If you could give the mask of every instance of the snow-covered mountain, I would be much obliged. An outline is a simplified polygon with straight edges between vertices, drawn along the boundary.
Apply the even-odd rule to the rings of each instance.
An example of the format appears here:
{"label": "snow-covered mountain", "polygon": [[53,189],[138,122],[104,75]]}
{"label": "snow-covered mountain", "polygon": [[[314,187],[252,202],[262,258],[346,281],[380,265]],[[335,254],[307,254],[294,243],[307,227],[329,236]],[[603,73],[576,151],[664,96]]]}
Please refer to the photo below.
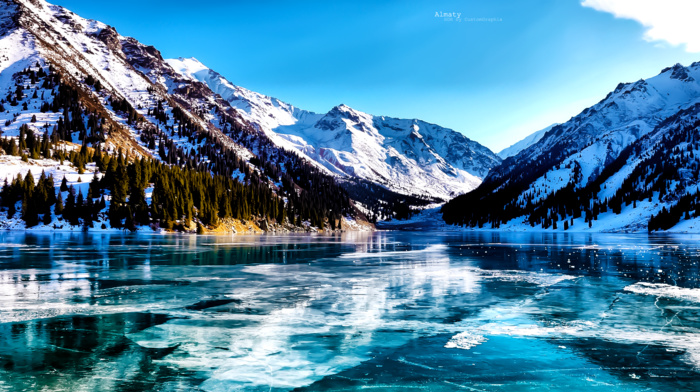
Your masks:
{"label": "snow-covered mountain", "polygon": [[[700,62],[686,67],[678,64],[649,79],[620,85],[599,102],[563,124],[555,126],[543,135],[539,141],[504,160],[502,164],[492,170],[485,181],[476,191],[453,200],[443,210],[446,219],[453,223],[518,228],[529,227],[552,228],[557,220],[559,230],[574,223],[578,230],[646,230],[652,215],[674,208],[685,195],[695,194],[698,183],[697,176],[685,173],[697,173],[696,128],[698,108],[700,104]],[[620,200],[633,204],[630,208],[619,209]],[[669,145],[669,140],[677,140],[679,145]],[[659,158],[663,152],[668,154],[664,159]],[[682,151],[673,151],[676,146]],[[656,177],[647,177],[656,172]]]}
{"label": "snow-covered mountain", "polygon": [[[633,83],[620,84],[600,102],[586,109],[565,123],[554,127],[537,142],[512,157],[511,163],[502,165],[490,175],[494,180],[502,177],[514,170],[518,172],[524,162],[534,162],[538,169],[550,161],[562,160],[580,152],[590,154],[591,164],[586,166],[583,175],[587,178],[614,159],[624,147],[651,131],[666,118],[674,114],[683,108],[687,108],[700,100],[700,84],[697,79],[700,75],[700,66],[696,63],[687,68],[679,64],[665,69],[658,75],[647,80],[642,79]],[[545,159],[545,155],[553,157]]]}
{"label": "snow-covered mountain", "polygon": [[[22,159],[3,159],[22,166],[22,170],[9,170],[1,172],[26,174],[30,166],[50,167],[59,150],[65,155],[80,149],[84,163],[96,149],[113,156],[122,155],[127,161],[143,157],[179,167],[183,170],[206,172],[238,180],[248,187],[265,190],[267,199],[258,201],[278,205],[277,221],[291,221],[299,227],[305,221],[319,227],[337,222],[347,216],[364,218],[334,177],[306,162],[296,154],[279,147],[262,131],[243,117],[240,111],[201,82],[184,77],[167,63],[155,47],[143,45],[134,38],[122,36],[112,27],[97,21],[85,19],[64,8],[39,0],[4,0],[0,9],[0,88],[3,92],[0,114],[3,136],[12,138],[20,147],[15,156],[23,155]],[[20,139],[20,127],[23,135],[29,134],[41,141],[50,139],[50,143],[40,154],[25,148]],[[220,203],[224,215],[230,215],[225,205]],[[289,210],[282,214],[280,204]],[[272,215],[271,209],[263,208],[264,212]],[[47,158],[38,162],[39,155]]]}
{"label": "snow-covered mountain", "polygon": [[410,120],[370,115],[343,105],[338,105],[325,114],[319,114],[297,108],[280,100],[257,93],[235,85],[193,58],[167,59],[168,64],[185,78],[202,82],[238,110],[242,117],[256,125],[277,145],[286,149],[293,149],[336,175],[370,181],[401,194],[426,196],[445,200],[474,189],[487,174],[489,170],[500,162],[500,158],[485,147],[455,131],[419,120]]}
{"label": "snow-covered mountain", "polygon": [[506,148],[497,153],[500,158],[505,159],[516,154],[525,149],[538,142],[545,134],[555,126],[560,124],[553,124],[549,126],[533,133],[527,136],[521,140]]}
{"label": "snow-covered mountain", "polygon": [[[132,150],[134,154],[158,156],[157,150],[149,149],[147,143],[137,137],[147,128],[156,127],[163,133],[158,139],[166,137],[173,145],[188,149],[203,146],[191,143],[187,138],[172,137],[172,111],[176,108],[183,109],[195,124],[206,130],[208,137],[219,140],[243,159],[248,159],[254,155],[249,149],[225,137],[215,116],[205,113],[198,115],[194,113],[205,107],[218,104],[214,98],[202,94],[202,88],[182,79],[165,63],[156,48],[144,45],[132,38],[119,35],[115,29],[100,22],[83,18],[62,7],[50,4],[42,0],[14,0],[5,2],[2,15],[2,35],[0,39],[0,83],[4,89],[14,86],[18,79],[17,73],[30,67],[51,67],[59,74],[63,83],[73,85],[83,91],[82,104],[99,113],[113,127],[106,144],[111,150],[120,147]],[[123,116],[125,110],[115,109],[112,102],[122,98],[140,116],[138,121],[131,121]],[[47,121],[28,125],[33,129],[48,128],[58,123],[59,114],[45,115]],[[156,118],[154,110],[160,101],[161,110],[170,118],[165,121]],[[12,117],[9,136],[15,131],[11,131],[23,123]],[[36,97],[34,105],[48,98]],[[34,111],[29,101],[27,115]],[[150,75],[157,76],[158,80],[150,80]],[[238,119],[240,126],[245,125],[242,119]],[[85,83],[89,75],[91,83]],[[94,87],[97,81],[100,88]],[[199,95],[193,92],[199,89]]]}

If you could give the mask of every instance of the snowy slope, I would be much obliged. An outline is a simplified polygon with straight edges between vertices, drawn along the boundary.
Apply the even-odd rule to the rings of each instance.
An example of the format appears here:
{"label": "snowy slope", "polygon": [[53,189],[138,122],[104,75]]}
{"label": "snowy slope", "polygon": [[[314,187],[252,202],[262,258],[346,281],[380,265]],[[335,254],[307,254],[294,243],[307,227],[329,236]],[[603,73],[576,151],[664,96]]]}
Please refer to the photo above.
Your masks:
{"label": "snowy slope", "polygon": [[[16,72],[37,62],[54,66],[73,83],[82,86],[94,105],[117,125],[120,132],[112,132],[106,144],[112,150],[122,147],[137,155],[145,155],[160,159],[158,152],[161,143],[185,153],[204,150],[215,141],[247,162],[260,153],[265,153],[269,161],[285,165],[284,151],[267,148],[271,143],[265,135],[256,134],[253,124],[248,123],[228,101],[220,98],[204,84],[190,78],[184,78],[167,63],[156,48],[144,45],[133,38],[120,35],[114,28],[98,21],[85,19],[62,7],[50,4],[42,0],[16,0],[17,5],[9,5],[4,14],[7,20],[2,24],[10,27],[0,39],[0,69],[0,81],[12,81]],[[182,109],[189,119],[204,130],[206,137],[193,140],[176,132],[179,124],[172,115],[176,109]],[[129,123],[124,113],[114,111],[108,101],[109,98],[124,98],[145,120],[136,124]],[[143,141],[143,132],[154,129],[159,136],[154,147]],[[103,88],[99,92],[84,85],[84,78],[89,75],[101,82]],[[154,111],[160,104],[167,119],[156,118]],[[253,164],[248,163],[254,171],[263,172]],[[54,116],[50,125],[54,125],[59,116]],[[13,125],[22,123],[13,119]],[[210,161],[205,155],[203,162]]]}
{"label": "snowy slope", "polygon": [[330,172],[343,177],[352,177],[375,182],[401,194],[420,195],[447,199],[474,189],[486,175],[491,168],[501,161],[498,157],[486,148],[455,131],[418,120],[409,120],[369,115],[344,105],[336,106],[325,114],[318,114],[300,109],[274,98],[263,95],[232,84],[219,74],[192,58],[167,59],[168,64],[185,78],[202,82],[237,109],[245,119],[255,124],[278,146],[294,150],[316,162]]}
{"label": "snowy slope", "polygon": [[[238,110],[203,83],[183,76],[167,63],[155,47],[144,45],[135,39],[121,35],[112,27],[100,22],[83,18],[62,7],[39,0],[6,0],[0,8],[0,89],[4,91],[0,121],[0,135],[17,139],[20,127],[26,125],[35,138],[49,137],[77,143],[115,155],[122,151],[128,160],[141,156],[189,169],[207,170],[214,174],[229,176],[240,181],[269,187],[273,195],[288,201],[293,194],[296,201],[321,197],[327,205],[326,212],[341,213],[359,221],[365,219],[334,178],[307,163],[296,155],[277,146],[258,126],[247,121]],[[0,164],[0,174],[10,160],[3,160]],[[48,158],[51,150],[41,154]]]}
{"label": "snowy slope", "polygon": [[506,148],[497,153],[500,158],[505,159],[516,154],[525,149],[536,143],[550,130],[555,126],[560,124],[553,124],[543,129],[529,135],[521,140]]}
{"label": "snowy slope", "polygon": [[[541,140],[513,157],[514,161],[506,170],[529,165],[533,162],[540,161],[545,154],[550,154],[561,158],[557,165],[550,168],[532,184],[524,194],[550,194],[566,185],[565,177],[573,177],[575,170],[580,170],[582,176],[577,182],[577,186],[583,186],[592,180],[628,146],[653,130],[665,119],[700,102],[700,63],[695,63],[688,67],[684,67],[679,64],[665,69],[655,77],[629,84],[621,84],[601,102],[587,109],[564,124],[555,127],[544,135]],[[494,177],[505,171],[494,171]]]}
{"label": "snowy slope", "polygon": [[[500,166],[493,169],[480,188],[472,194],[451,201],[443,211],[449,220],[471,225],[488,220],[488,215],[506,219],[495,225],[489,223],[483,226],[504,229],[542,229],[539,225],[531,226],[530,211],[545,209],[547,217],[559,217],[561,231],[563,221],[572,219],[577,230],[606,231],[646,231],[650,217],[675,205],[683,195],[693,193],[697,188],[697,178],[690,174],[678,180],[672,172],[691,173],[697,172],[697,164],[692,161],[693,154],[665,153],[669,148],[667,138],[674,137],[692,144],[697,137],[693,135],[700,101],[700,62],[686,67],[678,64],[663,70],[659,75],[632,83],[620,84],[601,101],[563,124],[556,125],[542,135],[540,140],[506,158]],[[626,201],[620,213],[604,212],[589,226],[584,217],[573,217],[570,210],[562,211],[556,197],[558,191],[565,192],[565,188],[574,190],[567,198],[578,198],[588,208],[596,203],[603,204],[614,198],[622,198],[631,202],[638,193],[645,194],[645,200],[639,200],[629,207]],[[644,173],[653,173],[660,163],[649,163],[648,158],[663,156],[665,174],[660,177],[646,178]],[[664,189],[664,195],[654,194],[649,202],[646,195],[653,189]],[[493,203],[493,207],[470,207],[481,202]]]}
{"label": "snowy slope", "polygon": [[[601,213],[589,226],[583,215],[571,220],[574,224],[569,229],[575,231],[608,232],[647,232],[650,217],[659,215],[662,210],[668,211],[675,208],[681,218],[664,230],[671,232],[690,233],[700,233],[700,215],[696,209],[700,186],[698,171],[700,164],[700,132],[697,127],[700,122],[700,103],[686,110],[680,111],[646,135],[638,140],[610,166],[617,169],[608,175],[598,177],[595,182],[600,184],[590,199],[591,203],[602,203],[606,200],[620,198],[624,200],[619,212],[609,210]],[[571,159],[567,160],[565,165],[571,165],[575,162],[582,168],[591,167],[601,163],[591,161],[596,154],[589,147],[577,155],[578,162]],[[502,230],[533,230],[523,217],[511,221],[498,228]],[[689,197],[695,201],[684,207],[679,203],[683,197]],[[562,182],[571,182],[578,183],[586,176],[585,172],[581,178],[564,178]],[[538,179],[539,184],[532,184],[531,189],[542,186],[541,179]],[[566,169],[558,169],[563,172],[562,176],[566,176]],[[659,166],[666,166],[661,170],[657,170]],[[558,226],[562,226],[563,219]]]}
{"label": "snowy slope", "polygon": [[[10,28],[0,39],[0,49],[5,56],[0,63],[0,82],[12,84],[16,72],[37,62],[43,66],[51,64],[72,84],[82,85],[86,76],[90,75],[100,82],[103,87],[99,92],[83,85],[88,100],[118,126],[118,132],[113,132],[105,145],[112,150],[122,147],[136,154],[157,157],[156,149],[149,150],[139,139],[140,132],[147,126],[165,126],[166,133],[168,124],[159,124],[154,117],[148,115],[149,109],[154,108],[159,101],[165,101],[165,111],[171,113],[175,105],[168,102],[167,91],[161,90],[144,74],[142,65],[148,65],[143,61],[148,56],[155,58],[160,55],[155,48],[142,45],[132,38],[121,36],[111,27],[97,21],[85,19],[60,6],[52,5],[43,1],[16,0],[16,4],[10,4],[3,15],[6,19],[2,24]],[[110,97],[124,99],[144,116],[146,123],[128,124],[122,113],[116,113],[107,102]],[[199,147],[184,140],[173,138],[174,146],[188,150]],[[244,159],[253,155],[241,146],[229,143]],[[207,124],[212,118],[200,118],[192,114],[191,118],[205,128],[210,128]],[[212,129],[213,137],[224,138],[216,129]]]}
{"label": "snowy slope", "polygon": [[[8,180],[10,182],[18,175],[23,178],[30,172],[37,182],[42,174],[53,177],[56,188],[60,186],[62,180],[65,176],[68,185],[73,187],[77,193],[88,196],[88,189],[96,170],[94,163],[86,166],[84,173],[80,174],[74,166],[66,164],[50,159],[30,159],[26,162],[21,161],[19,157],[5,155],[0,157],[0,181]],[[6,211],[0,211],[0,230],[20,230],[43,231],[66,231],[79,232],[83,230],[83,226],[71,226],[62,219],[58,219],[54,213],[55,206],[51,206],[52,220],[49,224],[42,223],[27,229],[25,223],[20,217],[20,213],[16,213],[11,219]],[[107,230],[120,231],[119,229],[111,229],[107,214],[107,208],[99,213],[98,220],[92,223],[92,227],[102,227]],[[68,196],[68,192],[61,192],[64,201]],[[150,192],[146,197],[150,203]],[[98,178],[102,178],[102,174],[97,174]]]}
{"label": "snowy slope", "polygon": [[[538,165],[541,160],[545,166],[554,161],[559,162],[594,144],[599,145],[598,152],[592,159],[602,162],[610,161],[625,147],[652,130],[665,119],[682,109],[687,108],[700,101],[700,63],[695,63],[686,68],[679,64],[665,69],[658,75],[647,80],[641,79],[635,83],[620,84],[600,102],[586,109],[565,123],[554,127],[543,135],[540,140],[511,157],[512,161],[491,172],[490,176],[496,181],[505,178],[513,171],[517,172],[521,167],[534,164]],[[553,159],[541,159],[546,155],[551,155]]]}

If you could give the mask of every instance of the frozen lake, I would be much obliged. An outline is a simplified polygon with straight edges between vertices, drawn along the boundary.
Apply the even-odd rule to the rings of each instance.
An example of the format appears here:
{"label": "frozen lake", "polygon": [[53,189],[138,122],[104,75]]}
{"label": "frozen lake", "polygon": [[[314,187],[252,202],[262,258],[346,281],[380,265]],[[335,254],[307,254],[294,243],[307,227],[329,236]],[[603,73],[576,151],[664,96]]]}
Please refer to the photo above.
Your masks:
{"label": "frozen lake", "polygon": [[194,236],[176,235],[0,234],[0,391],[352,391],[369,388],[385,391],[591,391],[700,391],[700,236],[649,237],[645,235],[380,232],[337,236]]}

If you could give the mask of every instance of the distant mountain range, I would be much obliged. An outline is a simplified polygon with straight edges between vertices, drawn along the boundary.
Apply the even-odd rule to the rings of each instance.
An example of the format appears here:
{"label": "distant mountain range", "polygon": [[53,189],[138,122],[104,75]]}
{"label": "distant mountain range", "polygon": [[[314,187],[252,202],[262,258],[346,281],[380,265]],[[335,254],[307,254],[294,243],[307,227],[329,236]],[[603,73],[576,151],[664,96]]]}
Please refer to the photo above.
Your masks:
{"label": "distant mountain range", "polygon": [[534,137],[538,140],[514,154],[506,152],[503,163],[493,169],[479,188],[471,193],[457,197],[443,207],[443,216],[448,222],[464,226],[519,229],[527,228],[548,229],[567,229],[599,231],[643,231],[652,230],[696,231],[700,229],[699,212],[697,208],[699,154],[698,115],[700,103],[700,62],[687,67],[678,64],[665,69],[653,78],[619,85],[601,101],[563,124],[557,125]]}
{"label": "distant mountain range", "polygon": [[241,116],[262,130],[276,145],[296,152],[341,178],[356,178],[379,184],[399,194],[414,195],[445,200],[476,188],[491,168],[500,163],[500,158],[487,148],[455,131],[416,119],[409,120],[370,115],[353,109],[345,105],[338,105],[325,114],[318,114],[298,108],[274,98],[257,93],[235,85],[193,58],[166,59],[168,64],[185,78],[202,82],[237,109]]}

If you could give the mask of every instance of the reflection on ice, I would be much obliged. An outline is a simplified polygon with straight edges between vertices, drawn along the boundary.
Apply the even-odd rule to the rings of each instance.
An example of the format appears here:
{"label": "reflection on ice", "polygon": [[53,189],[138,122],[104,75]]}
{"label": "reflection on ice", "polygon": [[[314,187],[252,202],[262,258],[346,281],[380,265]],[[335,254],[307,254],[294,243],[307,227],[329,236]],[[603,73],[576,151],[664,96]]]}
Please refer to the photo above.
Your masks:
{"label": "reflection on ice", "polygon": [[[211,309],[192,323],[188,320],[176,320],[130,335],[130,339],[146,347],[168,347],[179,344],[178,350],[163,360],[178,366],[210,374],[201,387],[213,391],[249,387],[293,388],[307,385],[318,379],[357,365],[369,358],[374,348],[399,346],[416,337],[449,332],[455,329],[444,322],[453,298],[478,292],[479,272],[473,268],[452,268],[447,257],[433,250],[427,253],[431,257],[409,266],[401,262],[386,268],[359,269],[350,265],[320,266],[258,265],[242,268],[245,273],[261,275],[265,278],[250,288],[242,281],[235,293],[243,302]],[[208,316],[211,321],[238,320],[248,322],[235,329],[203,326],[199,318]]]}

